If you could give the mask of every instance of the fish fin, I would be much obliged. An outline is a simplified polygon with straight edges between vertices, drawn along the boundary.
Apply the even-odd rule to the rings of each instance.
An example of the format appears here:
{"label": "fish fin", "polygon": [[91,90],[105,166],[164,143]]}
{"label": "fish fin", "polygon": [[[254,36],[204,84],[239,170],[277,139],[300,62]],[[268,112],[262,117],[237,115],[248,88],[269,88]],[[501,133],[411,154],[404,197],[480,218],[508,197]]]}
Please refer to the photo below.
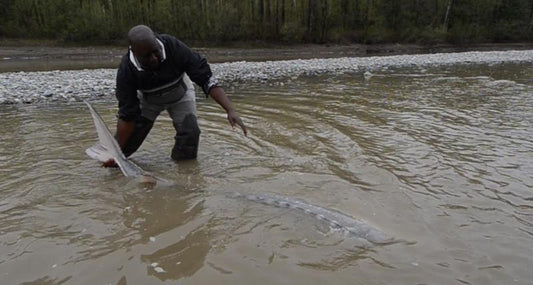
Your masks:
{"label": "fish fin", "polygon": [[87,149],[86,150],[86,154],[93,159],[97,160],[101,162],[106,162],[112,159],[115,161],[124,175],[126,176],[130,176],[125,169],[125,165],[123,165],[123,161],[112,156],[108,151],[106,147],[99,143],[98,143],[93,146]]}
{"label": "fish fin", "polygon": [[123,161],[119,159],[114,158],[115,160],[115,161],[124,175],[127,177],[133,176],[131,175],[129,175],[127,171],[125,169],[124,161]]}
{"label": "fish fin", "polygon": [[106,162],[111,159],[113,159],[113,157],[104,146],[99,143],[98,143],[91,147],[86,149],[86,154],[91,158],[97,160],[101,162]]}

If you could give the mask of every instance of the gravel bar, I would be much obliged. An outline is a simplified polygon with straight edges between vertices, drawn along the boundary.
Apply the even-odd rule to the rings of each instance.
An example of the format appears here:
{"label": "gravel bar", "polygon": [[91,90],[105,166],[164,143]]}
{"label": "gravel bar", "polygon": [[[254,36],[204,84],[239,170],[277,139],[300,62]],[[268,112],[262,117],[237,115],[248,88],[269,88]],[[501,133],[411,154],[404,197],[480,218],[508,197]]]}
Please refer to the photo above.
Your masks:
{"label": "gravel bar", "polygon": [[[319,59],[293,60],[254,62],[239,61],[235,62],[211,64],[213,71],[217,78],[225,85],[238,82],[264,82],[283,79],[324,74],[334,74],[384,71],[390,68],[425,68],[439,66],[478,64],[527,63],[533,62],[533,50],[513,50],[507,51],[448,53],[365,57],[354,57]],[[114,93],[116,69],[94,69],[92,70],[29,72],[22,72],[0,73],[0,104],[12,104],[57,101],[75,101],[110,95]]]}

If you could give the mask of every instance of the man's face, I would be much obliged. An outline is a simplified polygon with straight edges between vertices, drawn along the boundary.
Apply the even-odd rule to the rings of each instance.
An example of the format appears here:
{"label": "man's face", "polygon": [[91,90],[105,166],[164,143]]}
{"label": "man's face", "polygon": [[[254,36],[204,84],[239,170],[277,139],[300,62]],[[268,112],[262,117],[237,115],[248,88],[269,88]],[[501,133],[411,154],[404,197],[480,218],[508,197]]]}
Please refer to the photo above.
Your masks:
{"label": "man's face", "polygon": [[155,39],[152,41],[148,41],[136,43],[132,46],[132,51],[138,61],[141,65],[143,69],[151,70],[155,70],[159,69],[160,62],[162,57],[160,47]]}

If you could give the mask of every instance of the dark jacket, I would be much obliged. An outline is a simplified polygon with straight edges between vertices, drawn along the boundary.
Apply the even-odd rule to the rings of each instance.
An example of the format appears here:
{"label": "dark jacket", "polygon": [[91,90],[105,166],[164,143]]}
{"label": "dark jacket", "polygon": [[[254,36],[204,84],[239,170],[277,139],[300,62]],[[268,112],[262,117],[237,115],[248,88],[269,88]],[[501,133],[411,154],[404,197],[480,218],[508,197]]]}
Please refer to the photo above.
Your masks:
{"label": "dark jacket", "polygon": [[139,70],[130,60],[129,52],[123,56],[117,73],[116,82],[116,93],[119,103],[119,109],[118,114],[119,118],[125,121],[131,121],[137,119],[140,114],[139,100],[137,96],[137,90],[150,90],[167,84],[178,79],[185,71],[192,81],[201,86],[205,94],[208,94],[210,89],[216,85],[210,67],[205,58],[174,37],[169,35],[162,34],[156,36],[163,44],[165,49],[166,57],[160,64],[159,70],[155,71]]}

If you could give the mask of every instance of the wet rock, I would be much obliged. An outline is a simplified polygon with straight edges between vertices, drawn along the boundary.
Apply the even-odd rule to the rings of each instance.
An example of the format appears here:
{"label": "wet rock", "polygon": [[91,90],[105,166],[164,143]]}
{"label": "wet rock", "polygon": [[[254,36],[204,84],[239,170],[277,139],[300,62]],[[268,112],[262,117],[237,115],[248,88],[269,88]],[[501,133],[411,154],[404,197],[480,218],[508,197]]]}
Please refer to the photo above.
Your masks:
{"label": "wet rock", "polygon": [[365,71],[363,75],[365,80],[370,80],[370,79],[373,75],[371,72],[367,71]]}

